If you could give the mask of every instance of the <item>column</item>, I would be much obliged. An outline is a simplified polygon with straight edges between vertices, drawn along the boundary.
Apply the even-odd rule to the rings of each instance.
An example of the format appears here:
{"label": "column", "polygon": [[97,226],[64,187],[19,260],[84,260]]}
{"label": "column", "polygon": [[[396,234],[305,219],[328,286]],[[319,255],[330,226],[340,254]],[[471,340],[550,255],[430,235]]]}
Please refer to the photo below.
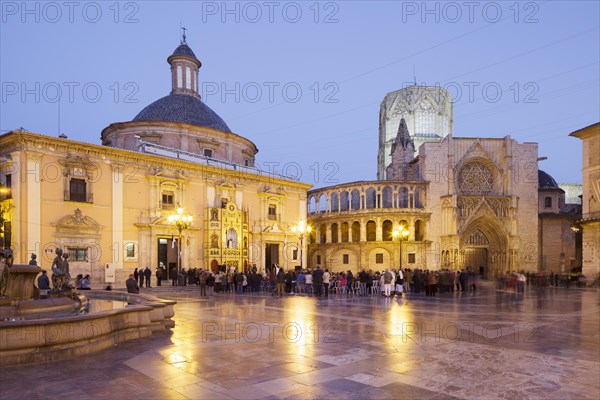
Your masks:
{"label": "column", "polygon": [[28,258],[28,254],[33,253],[40,255],[41,243],[41,160],[41,154],[33,153],[28,153],[27,158],[25,175],[27,191],[27,200],[26,204],[27,208],[26,217],[27,235],[26,248],[21,250],[18,258],[24,263]]}
{"label": "column", "polygon": [[113,249],[111,262],[115,264],[115,269],[122,269],[123,267],[122,261],[123,241],[123,217],[124,213],[123,190],[123,166],[118,165],[111,166],[112,181],[111,185],[112,197],[112,245]]}

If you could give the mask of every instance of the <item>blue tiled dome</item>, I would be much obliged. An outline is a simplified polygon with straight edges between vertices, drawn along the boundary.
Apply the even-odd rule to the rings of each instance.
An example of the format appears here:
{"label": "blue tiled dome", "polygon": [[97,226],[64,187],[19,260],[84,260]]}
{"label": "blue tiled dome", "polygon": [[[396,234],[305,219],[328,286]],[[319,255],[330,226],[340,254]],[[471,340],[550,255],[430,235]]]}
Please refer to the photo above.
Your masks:
{"label": "blue tiled dome", "polygon": [[182,42],[175,50],[172,55],[172,56],[177,55],[181,55],[193,57],[193,58],[197,59],[197,58],[192,50],[187,44],[183,43]]}
{"label": "blue tiled dome", "polygon": [[559,188],[559,186],[552,176],[542,170],[538,170],[538,188],[543,189],[555,189]]}
{"label": "blue tiled dome", "polygon": [[143,109],[132,121],[153,121],[178,122],[215,129],[226,132],[231,132],[226,123],[211,109],[199,99],[193,96],[182,94],[171,94],[152,103]]}

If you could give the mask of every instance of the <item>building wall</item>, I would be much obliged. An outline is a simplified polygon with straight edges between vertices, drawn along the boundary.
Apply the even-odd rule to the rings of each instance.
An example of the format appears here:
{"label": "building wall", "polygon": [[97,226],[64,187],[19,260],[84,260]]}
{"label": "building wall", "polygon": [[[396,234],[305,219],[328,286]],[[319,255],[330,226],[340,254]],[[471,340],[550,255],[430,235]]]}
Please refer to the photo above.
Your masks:
{"label": "building wall", "polygon": [[[118,286],[123,286],[127,276],[136,268],[149,266],[153,271],[158,266],[157,243],[159,238],[171,239],[178,236],[177,229],[166,220],[179,204],[194,217],[191,228],[184,231],[182,267],[209,267],[209,260],[204,255],[205,232],[204,221],[207,209],[218,200],[219,190],[225,185],[230,185],[231,200],[249,212],[249,245],[247,261],[260,269],[264,262],[264,240],[279,244],[280,264],[287,268],[293,265],[283,257],[283,248],[291,226],[305,217],[306,191],[310,186],[303,183],[156,156],[44,136],[31,133],[14,131],[0,137],[0,153],[3,173],[10,170],[13,182],[11,215],[12,221],[12,245],[15,255],[15,263],[27,263],[31,252],[37,253],[42,267],[49,270],[56,248],[88,248],[88,260],[82,261],[70,260],[71,275],[91,273],[93,287],[102,287],[104,283],[104,271],[106,264],[115,264]],[[70,173],[80,174],[87,182],[87,192],[84,199],[76,202],[64,197]],[[272,197],[277,198],[281,205],[276,221],[267,217],[268,203]],[[165,189],[174,194],[172,208],[164,208],[161,194]],[[135,257],[126,258],[125,251],[128,244],[136,244]]]}
{"label": "building wall", "polygon": [[582,140],[582,182],[583,186],[582,205],[582,218],[579,225],[582,229],[582,270],[583,274],[592,279],[597,278],[600,273],[600,123],[597,123],[569,134]]}

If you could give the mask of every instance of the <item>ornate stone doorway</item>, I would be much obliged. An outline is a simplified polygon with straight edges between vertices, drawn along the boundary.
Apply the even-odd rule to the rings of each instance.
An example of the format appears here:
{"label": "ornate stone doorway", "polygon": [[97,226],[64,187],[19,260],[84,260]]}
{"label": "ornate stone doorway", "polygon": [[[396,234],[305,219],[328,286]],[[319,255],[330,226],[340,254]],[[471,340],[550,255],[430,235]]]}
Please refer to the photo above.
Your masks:
{"label": "ornate stone doorway", "polygon": [[499,223],[492,218],[480,218],[471,222],[462,233],[460,237],[461,259],[461,268],[470,270],[479,274],[485,279],[495,279],[498,275],[506,269],[506,264],[507,238]]}

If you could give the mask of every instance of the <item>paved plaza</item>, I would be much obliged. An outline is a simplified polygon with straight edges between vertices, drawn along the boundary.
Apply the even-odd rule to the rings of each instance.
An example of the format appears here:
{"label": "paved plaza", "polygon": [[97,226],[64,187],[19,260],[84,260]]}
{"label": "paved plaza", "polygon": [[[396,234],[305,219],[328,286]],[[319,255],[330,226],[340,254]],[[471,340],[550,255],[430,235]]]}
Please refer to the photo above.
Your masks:
{"label": "paved plaza", "polygon": [[200,298],[197,287],[147,289],[142,292],[177,300],[174,329],[168,333],[160,332],[148,339],[128,341],[103,352],[73,360],[0,369],[0,399],[232,399],[453,399],[600,399],[600,360],[599,293],[597,289],[551,288],[519,294],[509,291],[500,291],[489,285],[476,293],[445,294],[432,297],[413,295],[401,299],[334,296],[326,299],[302,296],[273,297],[265,294],[219,294],[209,298]]}

